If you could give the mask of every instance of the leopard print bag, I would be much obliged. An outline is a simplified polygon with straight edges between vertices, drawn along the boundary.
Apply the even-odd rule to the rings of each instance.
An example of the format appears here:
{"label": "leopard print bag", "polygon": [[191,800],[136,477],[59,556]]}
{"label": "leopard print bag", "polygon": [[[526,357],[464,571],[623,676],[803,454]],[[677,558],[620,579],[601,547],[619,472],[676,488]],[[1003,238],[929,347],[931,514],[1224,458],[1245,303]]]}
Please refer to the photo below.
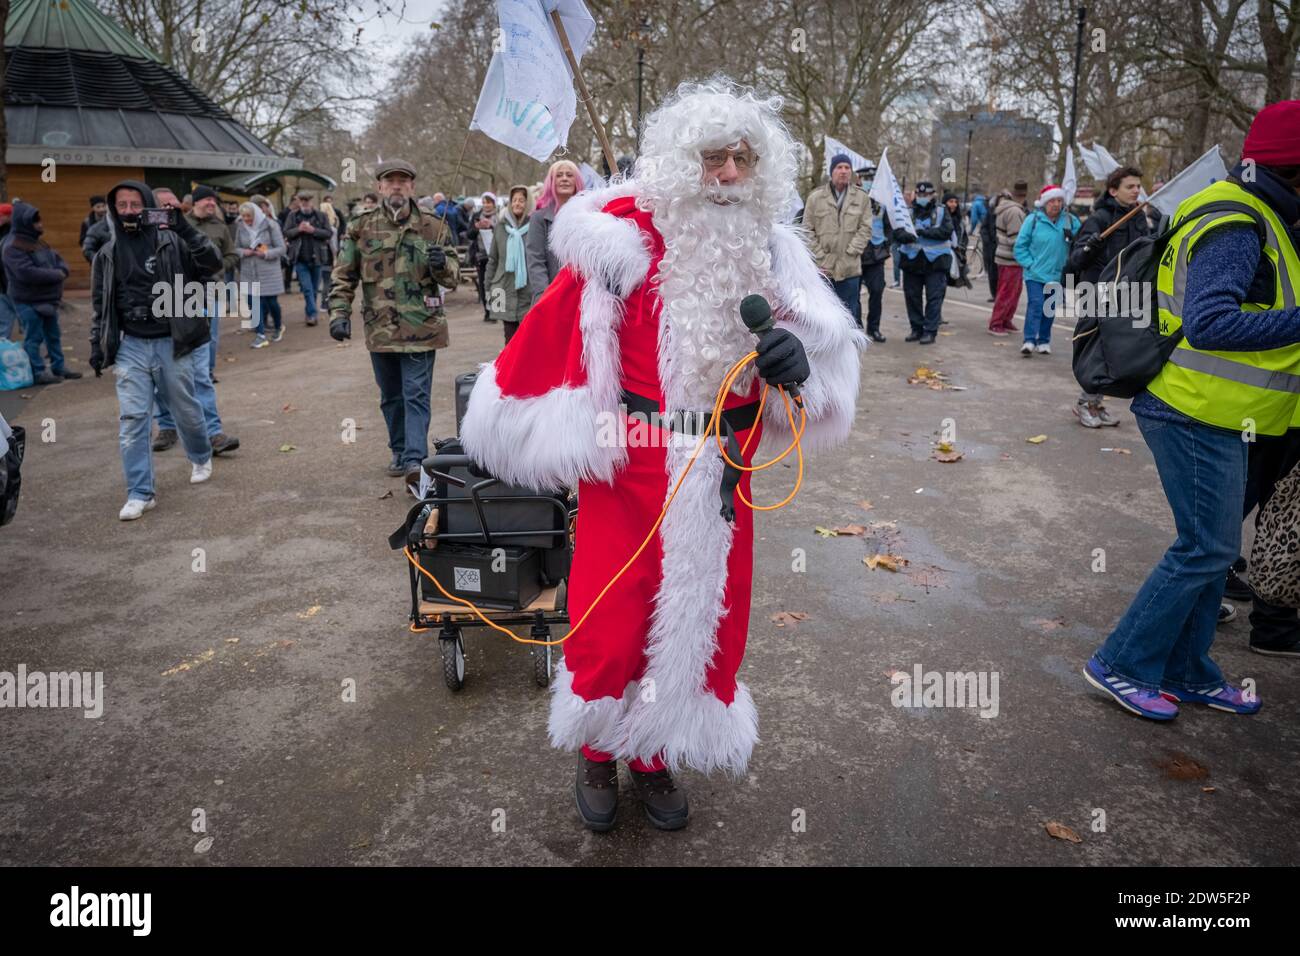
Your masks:
{"label": "leopard print bag", "polygon": [[1250,559],[1249,586],[1260,599],[1274,605],[1295,608],[1300,607],[1300,464],[1276,484],[1274,491],[1266,505],[1261,508]]}

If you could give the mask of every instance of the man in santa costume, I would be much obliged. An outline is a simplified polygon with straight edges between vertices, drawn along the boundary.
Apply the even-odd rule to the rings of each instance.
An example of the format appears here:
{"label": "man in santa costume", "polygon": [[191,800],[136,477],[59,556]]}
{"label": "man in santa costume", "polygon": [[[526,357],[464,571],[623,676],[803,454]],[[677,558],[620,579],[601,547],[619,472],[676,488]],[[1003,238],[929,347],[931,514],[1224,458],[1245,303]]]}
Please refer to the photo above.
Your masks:
{"label": "man in santa costume", "polygon": [[[785,406],[774,386],[799,383],[809,419],[801,442],[805,451],[841,444],[852,429],[864,337],[817,269],[802,234],[784,223],[796,203],[796,148],[779,118],[780,103],[718,80],[684,86],[647,120],[634,179],[572,198],[555,218],[549,243],[563,268],[523,320],[510,344],[478,377],[460,433],[466,452],[502,480],[539,489],[578,488],[579,510],[567,608],[575,623],[645,539],[691,457],[725,374],[748,351],[760,353],[726,397],[724,419],[751,465],[761,430],[775,435],[778,450],[792,439]],[[753,564],[753,512],[736,500],[733,521],[725,518],[735,481],[751,501],[749,477],[727,468],[712,438],[695,461],[655,537],[565,646],[553,687],[548,733],[554,746],[580,750],[575,792],[581,818],[593,831],[612,828],[618,800],[617,759],[626,760],[650,821],[664,830],[687,824],[687,800],[670,775],[681,766],[743,774],[757,737],[757,715],[749,689],[736,679],[748,631]],[[769,299],[777,327],[757,338],[740,319],[740,301],[754,292]],[[628,411],[661,413],[654,441],[637,440]],[[763,383],[773,385],[760,422],[755,419]]]}

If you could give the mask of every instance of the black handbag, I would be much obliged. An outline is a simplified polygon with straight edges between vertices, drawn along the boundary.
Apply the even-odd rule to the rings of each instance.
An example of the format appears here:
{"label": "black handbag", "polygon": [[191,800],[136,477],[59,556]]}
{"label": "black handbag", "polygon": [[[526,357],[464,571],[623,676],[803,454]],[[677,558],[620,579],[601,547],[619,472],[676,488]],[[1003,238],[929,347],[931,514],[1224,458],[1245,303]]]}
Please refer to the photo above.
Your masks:
{"label": "black handbag", "polygon": [[1133,399],[1156,377],[1184,335],[1181,328],[1168,335],[1162,335],[1155,313],[1157,308],[1156,281],[1160,260],[1173,235],[1189,220],[1214,212],[1237,212],[1249,214],[1263,246],[1267,226],[1257,210],[1243,203],[1223,199],[1192,209],[1186,217],[1157,235],[1140,236],[1123,249],[1102,271],[1099,284],[1127,287],[1129,309],[1104,308],[1099,296],[1094,297],[1095,308],[1078,318],[1073,339],[1072,370],[1085,393]]}

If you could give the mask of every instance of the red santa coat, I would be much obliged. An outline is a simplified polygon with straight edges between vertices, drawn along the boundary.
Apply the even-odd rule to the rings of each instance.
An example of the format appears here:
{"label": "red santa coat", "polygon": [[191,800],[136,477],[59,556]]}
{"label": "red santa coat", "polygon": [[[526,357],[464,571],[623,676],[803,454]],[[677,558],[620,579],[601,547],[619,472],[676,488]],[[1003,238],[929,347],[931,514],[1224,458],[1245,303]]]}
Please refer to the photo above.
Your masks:
{"label": "red santa coat", "polygon": [[[619,408],[623,389],[671,405],[672,383],[661,382],[660,323],[662,306],[655,281],[665,247],[649,212],[636,208],[633,184],[579,194],[561,209],[551,231],[551,245],[563,269],[526,316],[518,332],[494,362],[482,367],[460,432],[466,452],[491,472],[512,483],[546,489],[578,487],[579,512],[567,607],[575,623],[644,538],[694,450],[697,439],[665,436],[644,447],[645,426],[629,425]],[[743,773],[757,738],[757,715],[749,689],[736,679],[749,624],[753,513],[739,500],[734,525],[720,517],[719,489],[724,463],[713,441],[702,450],[650,544],[568,642],[554,682],[548,733],[554,746],[572,750],[586,744],[622,759],[664,757],[670,766]],[[772,304],[777,323],[802,339],[812,372],[802,389],[809,418],[802,444],[806,452],[844,441],[853,423],[864,337],[820,275],[798,230],[781,224],[771,235],[772,276],[779,292]],[[775,433],[782,448],[791,439],[783,404],[773,395],[757,428]],[[729,395],[728,407],[756,400],[758,383],[749,396]],[[740,488],[752,500],[747,473]]]}

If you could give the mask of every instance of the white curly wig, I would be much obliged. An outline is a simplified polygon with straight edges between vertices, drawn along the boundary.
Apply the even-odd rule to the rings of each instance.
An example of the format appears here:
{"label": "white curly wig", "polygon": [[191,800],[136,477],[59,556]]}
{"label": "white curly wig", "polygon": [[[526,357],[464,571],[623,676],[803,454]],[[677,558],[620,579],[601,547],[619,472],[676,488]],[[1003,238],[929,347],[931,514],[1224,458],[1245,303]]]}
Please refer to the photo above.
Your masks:
{"label": "white curly wig", "polygon": [[[677,407],[707,407],[728,368],[753,347],[754,339],[739,318],[739,301],[753,292],[772,297],[770,237],[773,227],[796,202],[797,157],[794,143],[780,117],[781,97],[764,97],[721,77],[682,85],[646,122],[634,178],[640,207],[650,211],[666,246],[657,281],[667,321],[661,324],[660,375]],[[722,186],[706,181],[700,151],[723,148],[744,140],[759,157],[758,163],[744,183]],[[747,392],[754,375],[752,364],[733,389],[739,393]]]}

